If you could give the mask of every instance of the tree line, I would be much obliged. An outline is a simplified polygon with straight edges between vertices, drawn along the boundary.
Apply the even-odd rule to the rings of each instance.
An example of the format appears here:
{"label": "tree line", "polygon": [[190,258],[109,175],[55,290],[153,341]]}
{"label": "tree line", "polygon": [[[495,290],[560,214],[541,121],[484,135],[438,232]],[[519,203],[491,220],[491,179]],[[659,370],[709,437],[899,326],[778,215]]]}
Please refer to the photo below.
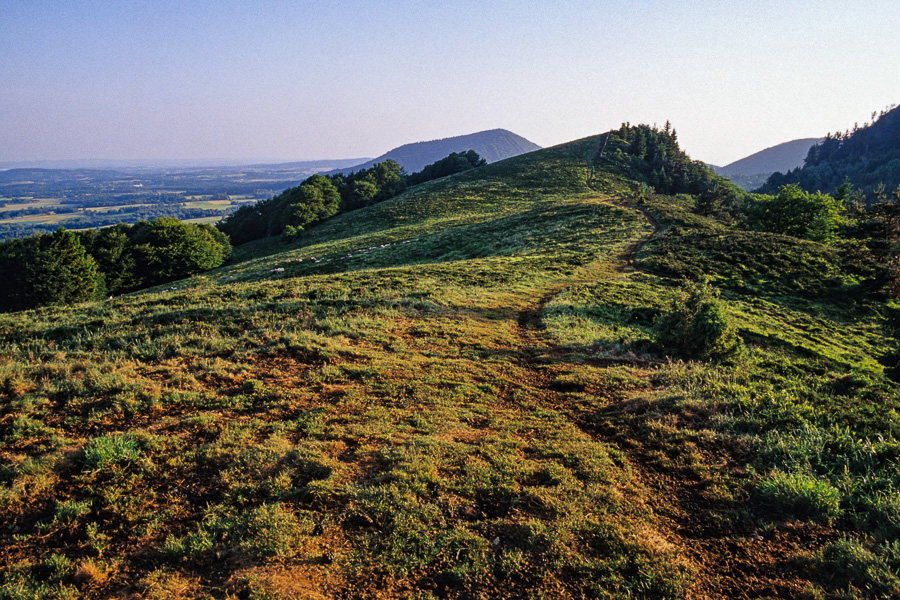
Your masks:
{"label": "tree line", "polygon": [[[895,297],[900,297],[900,186],[889,194],[886,186],[900,176],[900,109],[891,108],[870,125],[856,128],[851,132],[829,136],[823,143],[811,149],[800,177],[776,175],[757,193],[746,193],[698,161],[693,161],[679,148],[676,133],[668,123],[661,129],[654,126],[623,124],[620,129],[610,132],[603,155],[594,160],[612,162],[628,176],[660,195],[688,194],[692,197],[695,212],[716,217],[736,228],[781,234],[831,245],[839,245],[857,261],[876,266],[880,273],[877,285]],[[813,176],[829,165],[843,165],[847,174],[840,183],[822,191],[814,185],[820,181]],[[848,165],[890,165],[890,176],[877,167],[864,178],[852,179]],[[828,172],[833,174],[839,170],[835,167]]]}
{"label": "tree line", "polygon": [[190,276],[222,265],[230,257],[232,246],[275,234],[293,238],[306,228],[342,212],[353,210],[396,196],[406,187],[487,164],[473,150],[463,153],[454,153],[411,176],[407,175],[396,161],[388,160],[357,172],[329,176],[313,175],[300,184],[266,200],[241,207],[217,225],[189,224],[172,217],[143,220],[133,225],[119,224],[104,228],[75,231],[60,226],[55,231],[0,242],[0,278],[5,284],[0,291],[0,310],[9,311],[95,300]]}
{"label": "tree line", "polygon": [[133,225],[119,224],[109,228],[75,231],[59,228],[54,233],[9,240],[0,243],[0,278],[5,284],[0,290],[0,310],[9,311],[94,300],[186,277],[222,265],[231,254],[231,245],[227,236],[211,225],[186,223],[173,218],[168,217],[147,221],[141,221]]}
{"label": "tree line", "polygon": [[409,176],[398,162],[388,159],[371,167],[347,174],[313,175],[298,186],[291,188],[269,199],[241,207],[221,221],[217,226],[236,245],[270,236],[282,235],[291,240],[305,229],[337,214],[358,209],[395,197],[408,187],[485,165],[486,161],[472,150],[461,153],[453,153]]}

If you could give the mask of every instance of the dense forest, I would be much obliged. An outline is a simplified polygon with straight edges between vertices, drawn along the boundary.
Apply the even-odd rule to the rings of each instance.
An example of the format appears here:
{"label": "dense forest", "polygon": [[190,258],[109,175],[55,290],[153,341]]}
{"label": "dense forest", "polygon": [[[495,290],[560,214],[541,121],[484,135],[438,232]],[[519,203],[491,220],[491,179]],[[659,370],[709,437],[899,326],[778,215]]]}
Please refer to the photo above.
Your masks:
{"label": "dense forest", "polygon": [[37,306],[68,304],[98,299],[182,278],[220,266],[230,256],[231,246],[228,237],[210,225],[188,224],[173,218],[161,218],[132,225],[122,224],[103,229],[92,229],[75,232],[61,228],[51,234],[44,234],[0,242],[0,276],[5,284],[0,290],[0,311],[28,309]]}
{"label": "dense forest", "polygon": [[869,205],[876,201],[876,194],[882,197],[900,186],[900,107],[893,107],[872,115],[872,122],[863,126],[855,125],[852,130],[830,134],[821,142],[810,149],[803,166],[786,173],[773,173],[760,191],[771,194],[784,184],[796,184],[810,192],[821,191],[833,194],[843,183],[848,182],[857,190],[861,191]]}

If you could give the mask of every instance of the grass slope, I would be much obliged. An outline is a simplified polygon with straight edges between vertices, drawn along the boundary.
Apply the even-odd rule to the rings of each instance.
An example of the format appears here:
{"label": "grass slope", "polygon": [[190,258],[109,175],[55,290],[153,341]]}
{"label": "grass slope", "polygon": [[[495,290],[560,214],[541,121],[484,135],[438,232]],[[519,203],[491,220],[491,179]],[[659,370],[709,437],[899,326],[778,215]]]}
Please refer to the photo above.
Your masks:
{"label": "grass slope", "polygon": [[[109,302],[0,316],[0,566],[0,598],[417,598],[578,598],[889,597],[897,591],[900,556],[897,389],[880,364],[890,349],[891,306],[864,300],[846,306],[813,281],[820,264],[847,291],[858,283],[827,247],[729,230],[692,212],[688,198],[644,197],[608,164],[588,188],[588,162],[601,138],[588,138],[419,186],[388,202],[331,219],[290,246],[269,240],[240,248],[241,262],[194,279]],[[652,319],[666,309],[680,278],[699,269],[721,288],[749,349],[731,364],[684,363],[663,357],[651,342]],[[727,244],[743,248],[739,264]]]}

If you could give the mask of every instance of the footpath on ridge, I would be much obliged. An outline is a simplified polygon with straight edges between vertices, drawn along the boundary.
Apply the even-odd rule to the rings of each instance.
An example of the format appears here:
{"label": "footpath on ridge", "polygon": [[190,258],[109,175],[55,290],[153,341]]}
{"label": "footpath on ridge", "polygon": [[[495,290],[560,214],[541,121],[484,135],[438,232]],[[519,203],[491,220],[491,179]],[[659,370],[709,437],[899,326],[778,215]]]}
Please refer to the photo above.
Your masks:
{"label": "footpath on ridge", "polygon": [[[687,595],[696,599],[730,599],[766,597],[795,597],[804,591],[803,583],[785,569],[801,546],[809,545],[828,533],[823,529],[777,533],[774,539],[766,539],[755,530],[752,523],[723,522],[722,514],[736,508],[706,493],[707,488],[720,482],[724,471],[734,474],[743,466],[740,449],[727,448],[707,449],[710,468],[702,470],[684,466],[673,469],[671,462],[659,459],[667,449],[657,440],[648,439],[644,426],[645,416],[653,411],[656,396],[664,391],[649,384],[655,366],[662,360],[639,357],[593,358],[559,346],[546,332],[543,321],[545,305],[569,287],[628,275],[638,269],[635,263],[638,252],[662,232],[662,226],[652,213],[642,207],[598,198],[599,202],[641,212],[655,230],[632,241],[613,259],[595,261],[579,269],[569,278],[529,291],[518,310],[519,364],[528,371],[529,384],[542,390],[548,407],[568,414],[577,425],[594,440],[617,447],[626,455],[641,497],[633,500],[652,509],[654,531],[650,534],[675,547],[695,575]],[[562,363],[598,367],[629,366],[633,375],[647,381],[647,386],[629,392],[626,400],[613,402],[588,415],[576,407],[567,408],[565,395],[553,388],[554,366]]]}

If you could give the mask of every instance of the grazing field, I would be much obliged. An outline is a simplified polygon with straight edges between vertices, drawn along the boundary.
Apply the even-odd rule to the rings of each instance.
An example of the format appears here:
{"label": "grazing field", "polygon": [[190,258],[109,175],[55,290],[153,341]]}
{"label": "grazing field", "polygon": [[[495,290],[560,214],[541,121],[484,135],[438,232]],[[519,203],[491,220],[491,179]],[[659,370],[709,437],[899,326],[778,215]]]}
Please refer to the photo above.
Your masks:
{"label": "grazing field", "polygon": [[51,209],[60,205],[60,200],[51,198],[42,198],[26,197],[13,199],[0,197],[0,204],[5,204],[5,206],[0,206],[0,217],[5,212],[13,211],[17,210],[38,208],[45,209]]}
{"label": "grazing field", "polygon": [[[609,162],[586,183],[599,138],[588,138],[413,187],[392,200],[330,219],[291,242],[269,239],[238,247],[234,264],[198,277],[101,303],[0,315],[0,598],[485,598],[892,598],[900,586],[900,396],[888,367],[899,306],[861,293],[860,278],[832,248],[783,236],[737,231],[695,213],[690,198],[643,194]],[[676,359],[655,340],[654,321],[671,311],[686,278],[702,276],[718,291],[743,343],[740,352],[720,362]]]}

